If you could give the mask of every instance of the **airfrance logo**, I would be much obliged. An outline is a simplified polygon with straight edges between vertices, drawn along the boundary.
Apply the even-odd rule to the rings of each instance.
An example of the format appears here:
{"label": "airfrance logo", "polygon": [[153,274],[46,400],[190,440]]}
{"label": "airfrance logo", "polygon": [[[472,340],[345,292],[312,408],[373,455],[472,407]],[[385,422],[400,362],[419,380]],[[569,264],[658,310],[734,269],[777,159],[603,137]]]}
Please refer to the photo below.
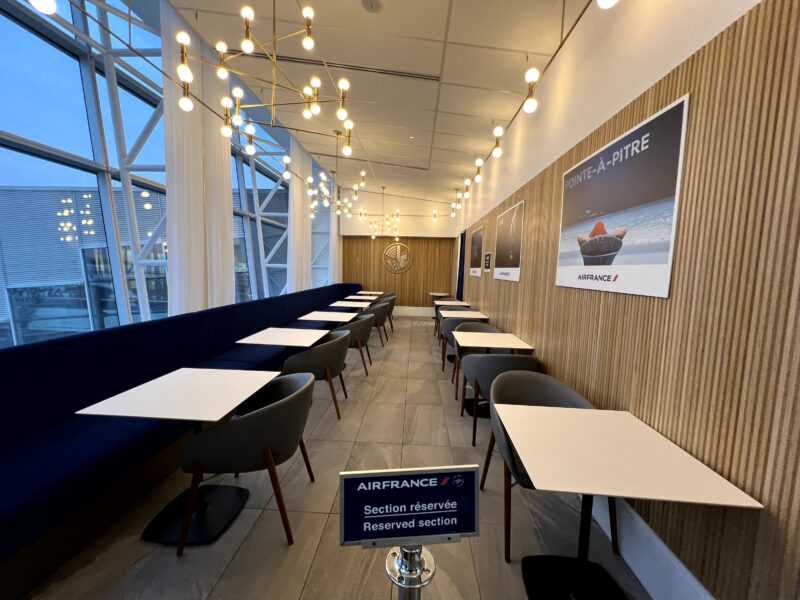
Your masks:
{"label": "airfrance logo", "polygon": [[613,275],[599,275],[593,274],[587,273],[589,274],[578,274],[577,279],[580,280],[584,280],[606,282],[616,282],[619,278],[619,274]]}
{"label": "airfrance logo", "polygon": [[458,474],[452,477],[450,476],[445,476],[439,481],[436,477],[429,478],[398,480],[368,481],[359,483],[356,491],[371,491],[393,489],[420,488],[433,487],[451,485],[455,487],[461,487],[465,484],[462,476]]}

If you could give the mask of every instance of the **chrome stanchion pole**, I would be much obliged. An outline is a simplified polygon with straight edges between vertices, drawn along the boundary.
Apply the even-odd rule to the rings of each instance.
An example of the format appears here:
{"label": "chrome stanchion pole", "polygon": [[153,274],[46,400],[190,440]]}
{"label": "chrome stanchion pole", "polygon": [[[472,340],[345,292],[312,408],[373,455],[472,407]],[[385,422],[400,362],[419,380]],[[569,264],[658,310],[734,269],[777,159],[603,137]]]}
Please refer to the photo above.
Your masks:
{"label": "chrome stanchion pole", "polygon": [[390,579],[398,588],[398,600],[421,600],[421,594],[422,588],[430,583],[434,575],[435,565],[433,557],[429,551],[420,545],[404,545],[397,547],[393,547],[387,556],[386,563],[386,570]]}

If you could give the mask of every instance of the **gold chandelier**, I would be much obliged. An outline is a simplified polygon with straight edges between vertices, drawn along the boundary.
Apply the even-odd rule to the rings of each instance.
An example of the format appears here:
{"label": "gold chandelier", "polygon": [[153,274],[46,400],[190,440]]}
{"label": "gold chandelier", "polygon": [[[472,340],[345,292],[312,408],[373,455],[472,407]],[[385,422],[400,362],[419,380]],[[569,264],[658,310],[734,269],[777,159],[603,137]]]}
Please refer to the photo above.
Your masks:
{"label": "gold chandelier", "polygon": [[[256,124],[277,127],[277,111],[279,107],[298,107],[304,119],[309,120],[321,114],[325,104],[337,104],[336,116],[342,123],[344,131],[325,132],[303,129],[298,131],[329,137],[344,138],[341,154],[346,157],[352,156],[351,134],[354,124],[347,107],[347,97],[350,86],[349,80],[343,77],[338,80],[335,94],[327,97],[322,94],[322,79],[315,74],[303,88],[296,87],[280,66],[281,58],[278,52],[278,44],[286,39],[302,35],[302,47],[309,52],[316,46],[312,31],[312,22],[315,14],[313,8],[305,6],[300,13],[306,24],[299,30],[280,36],[276,33],[276,8],[273,0],[273,25],[271,38],[265,42],[257,38],[253,30],[254,9],[246,5],[240,11],[245,31],[238,51],[231,51],[225,41],[216,42],[215,49],[219,57],[215,63],[189,53],[191,38],[187,32],[181,31],[176,35],[180,56],[176,71],[182,86],[182,95],[178,102],[181,109],[187,112],[194,109],[194,99],[200,100],[198,96],[192,93],[190,86],[195,79],[189,62],[199,63],[214,69],[218,78],[228,80],[231,73],[270,85],[270,102],[243,104],[244,90],[237,86],[232,88],[230,95],[220,99],[223,123],[220,129],[222,136],[230,138],[236,129],[246,137],[245,151],[250,155],[256,154],[255,142]],[[257,48],[271,65],[271,79],[265,79],[252,72],[234,68],[232,62],[242,57],[253,56]],[[241,111],[252,108],[266,108],[270,110],[270,121],[267,123],[244,117]],[[276,95],[280,89],[297,95],[297,100],[279,102]],[[204,106],[210,106],[201,101]]]}

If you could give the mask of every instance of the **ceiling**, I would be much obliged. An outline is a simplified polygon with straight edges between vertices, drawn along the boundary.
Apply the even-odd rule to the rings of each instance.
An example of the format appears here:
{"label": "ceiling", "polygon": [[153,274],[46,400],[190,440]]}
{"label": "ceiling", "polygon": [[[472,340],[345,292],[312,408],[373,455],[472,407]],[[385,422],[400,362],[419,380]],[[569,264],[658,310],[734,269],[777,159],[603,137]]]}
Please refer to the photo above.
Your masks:
{"label": "ceiling", "polygon": [[[358,181],[361,169],[367,171],[367,193],[361,195],[362,206],[377,205],[381,185],[390,195],[450,202],[465,176],[473,174],[475,157],[486,155],[493,145],[493,125],[506,125],[524,98],[527,88],[522,76],[529,66],[544,67],[588,0],[350,0],[308,0],[316,12],[312,27],[317,46],[310,52],[303,49],[298,36],[279,43],[279,55],[289,58],[280,65],[290,81],[300,88],[315,74],[323,80],[321,95],[333,99],[337,94],[335,83],[341,75],[351,80],[347,107],[354,122],[352,158],[336,157],[336,138],[299,132],[294,135],[324,168],[337,171],[339,181],[346,186]],[[175,0],[174,4],[211,46],[223,39],[231,49],[238,48],[243,35],[243,23],[239,13],[244,1],[196,0]],[[322,114],[307,122],[301,115],[302,106],[282,107],[277,112],[281,125],[329,133],[342,128],[333,103],[324,105]],[[298,0],[276,0],[278,36],[303,28]],[[255,11],[254,36],[263,42],[272,37],[272,3],[268,0],[247,0]],[[246,57],[233,61],[231,66],[270,80],[272,66],[266,58]],[[269,103],[271,91],[269,84],[245,78],[249,86]],[[407,204],[426,214],[437,205],[415,201]],[[298,96],[284,90],[278,94],[278,101],[298,101]],[[315,61],[317,65],[292,62],[291,57]],[[363,4],[378,5],[378,12],[369,12]]]}

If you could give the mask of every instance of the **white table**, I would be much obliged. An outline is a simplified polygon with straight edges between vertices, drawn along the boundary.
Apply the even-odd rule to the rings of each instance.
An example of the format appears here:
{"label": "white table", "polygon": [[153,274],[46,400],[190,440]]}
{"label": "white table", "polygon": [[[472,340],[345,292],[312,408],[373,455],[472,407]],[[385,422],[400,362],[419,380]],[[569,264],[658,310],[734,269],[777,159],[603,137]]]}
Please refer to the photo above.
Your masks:
{"label": "white table", "polygon": [[[77,414],[193,421],[197,433],[201,422],[218,422],[234,411],[239,405],[281,373],[273,371],[183,368],[167,374],[78,411]],[[190,544],[205,544],[213,542],[225,531],[242,509],[249,495],[249,490],[238,486],[224,485],[204,485],[198,489],[197,506],[204,506],[205,519],[192,520],[187,539]],[[183,492],[164,507],[150,522],[142,533],[142,539],[155,543],[175,545],[180,531],[188,492]]]}
{"label": "white table", "polygon": [[587,559],[593,495],[749,508],[764,508],[761,504],[688,453],[628,412],[495,404],[497,412],[536,490],[567,492],[583,494],[578,558]]}
{"label": "white table", "polygon": [[299,320],[325,321],[332,322],[338,322],[345,323],[350,321],[358,315],[358,313],[346,312],[320,311],[314,311],[299,318]]}
{"label": "white table", "polygon": [[461,301],[455,300],[438,300],[434,301],[435,306],[443,307],[451,306],[470,307],[469,303]]}
{"label": "white table", "polygon": [[[473,348],[483,348],[506,349],[532,351],[534,348],[513,334],[503,333],[481,332],[468,332],[454,331],[453,334],[455,340],[459,346]],[[457,314],[467,313],[472,311],[453,311]]]}
{"label": "white table", "polygon": [[449,292],[430,292],[429,295],[433,297],[445,297],[449,295]]}
{"label": "white table", "polygon": [[444,318],[456,318],[475,319],[488,320],[489,317],[482,313],[478,311],[457,311],[441,310],[440,315]]}
{"label": "white table", "polygon": [[341,301],[336,301],[329,306],[333,307],[356,308],[363,309],[367,308],[371,305],[369,302],[342,301]]}
{"label": "white table", "polygon": [[145,383],[78,411],[77,414],[181,420],[197,422],[217,422],[233,411],[236,407],[258,390],[281,373],[272,371],[254,371],[219,369],[182,368]]}
{"label": "white table", "polygon": [[345,300],[358,301],[369,301],[371,302],[376,300],[381,296],[377,295],[365,295],[355,294],[357,295],[352,295],[345,297]]}
{"label": "white table", "polygon": [[236,343],[286,346],[299,347],[310,347],[329,332],[329,330],[323,329],[287,328],[270,327],[240,340]]}
{"label": "white table", "polygon": [[385,293],[384,291],[362,291],[364,290],[357,292],[357,294],[372,295],[380,296],[381,295]]}

